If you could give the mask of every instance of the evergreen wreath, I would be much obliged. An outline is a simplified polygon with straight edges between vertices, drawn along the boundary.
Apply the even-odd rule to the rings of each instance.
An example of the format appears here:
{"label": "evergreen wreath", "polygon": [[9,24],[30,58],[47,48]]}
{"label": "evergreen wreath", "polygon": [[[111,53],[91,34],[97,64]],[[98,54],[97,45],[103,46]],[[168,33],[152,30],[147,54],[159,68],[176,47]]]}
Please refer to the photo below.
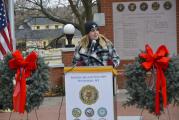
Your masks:
{"label": "evergreen wreath", "polygon": [[[161,90],[159,93],[159,100],[160,98],[159,107],[159,111],[160,112],[156,113],[156,105],[155,101],[156,91],[156,69],[153,65],[152,69],[148,70],[145,69],[142,65],[142,63],[146,62],[147,60],[139,56],[139,57],[136,58],[135,62],[126,66],[124,74],[127,79],[126,84],[127,93],[129,96],[127,102],[123,105],[125,106],[136,105],[136,107],[143,109],[147,109],[150,113],[154,113],[156,115],[160,115],[164,110],[163,100]],[[174,56],[170,58],[167,69],[164,72],[164,73],[166,80],[166,86],[167,100],[167,104],[179,104],[179,56]],[[146,51],[141,53],[146,55],[147,48]],[[145,45],[148,46],[150,45]]]}
{"label": "evergreen wreath", "polygon": [[[37,61],[37,69],[31,73],[30,77],[26,78],[26,99],[25,108],[26,112],[30,112],[31,111],[35,108],[38,108],[41,104],[42,103],[44,98],[43,94],[48,90],[48,80],[49,76],[48,71],[48,67],[45,63],[43,58],[38,56]],[[12,53],[8,54],[4,57],[4,60],[0,61],[0,99],[1,109],[6,110],[8,109],[13,110],[13,98],[14,86],[13,82],[16,72],[16,70],[14,70],[10,69],[8,65],[10,60],[13,58]]]}

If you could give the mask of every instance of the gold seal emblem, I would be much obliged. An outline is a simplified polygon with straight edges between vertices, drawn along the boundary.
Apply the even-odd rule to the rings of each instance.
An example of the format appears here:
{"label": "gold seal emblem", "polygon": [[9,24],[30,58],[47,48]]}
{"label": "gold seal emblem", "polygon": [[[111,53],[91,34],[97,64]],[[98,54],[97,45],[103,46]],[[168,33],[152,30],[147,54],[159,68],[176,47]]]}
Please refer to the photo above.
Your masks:
{"label": "gold seal emblem", "polygon": [[80,98],[83,103],[89,105],[94,104],[97,100],[99,96],[98,91],[95,87],[90,85],[87,85],[83,87],[82,88],[80,91]]}

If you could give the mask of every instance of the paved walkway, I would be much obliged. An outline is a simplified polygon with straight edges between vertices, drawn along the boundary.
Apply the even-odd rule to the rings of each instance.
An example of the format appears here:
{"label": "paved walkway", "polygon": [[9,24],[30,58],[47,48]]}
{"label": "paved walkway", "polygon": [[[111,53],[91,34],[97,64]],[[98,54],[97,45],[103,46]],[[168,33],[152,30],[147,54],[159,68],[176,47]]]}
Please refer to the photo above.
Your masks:
{"label": "paved walkway", "polygon": [[[65,97],[47,97],[44,102],[36,112],[35,111],[35,110],[28,114],[28,120],[62,120],[66,120],[65,113]],[[140,116],[141,112],[141,110],[134,107],[128,107],[124,108],[122,105],[126,100],[125,90],[120,90],[117,96],[117,115],[120,116]],[[169,113],[171,118],[169,119],[168,116],[169,116],[167,113],[163,114],[162,115],[159,120],[175,120],[179,120],[179,107],[177,107],[169,106]],[[9,118],[11,114],[11,118],[10,120],[27,120],[27,113],[23,114],[13,113],[12,114],[7,112],[5,113],[0,113],[0,120],[9,120]],[[144,110],[142,115],[143,117],[143,119],[141,120],[158,120],[158,118],[150,114],[146,111]],[[60,119],[59,118],[59,110],[62,99],[63,101],[63,102],[60,113]],[[37,113],[38,119],[37,118],[35,113]]]}

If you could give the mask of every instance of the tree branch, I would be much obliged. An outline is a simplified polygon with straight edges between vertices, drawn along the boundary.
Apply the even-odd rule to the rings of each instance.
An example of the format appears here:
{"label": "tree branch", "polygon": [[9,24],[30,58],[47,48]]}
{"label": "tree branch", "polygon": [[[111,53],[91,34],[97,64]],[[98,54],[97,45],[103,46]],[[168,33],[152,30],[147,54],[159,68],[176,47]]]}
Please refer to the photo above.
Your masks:
{"label": "tree branch", "polygon": [[98,12],[101,12],[101,1],[100,0],[96,0],[98,9]]}
{"label": "tree branch", "polygon": [[68,21],[64,19],[62,19],[58,17],[52,15],[43,8],[41,8],[41,12],[45,15],[50,19],[56,22],[58,22],[64,24],[73,24],[78,30],[79,28],[78,24]]}
{"label": "tree branch", "polygon": [[40,11],[40,9],[36,8],[30,8],[23,6],[25,7],[17,7],[19,8],[29,10],[36,10]]}
{"label": "tree branch", "polygon": [[25,0],[28,2],[38,6],[39,5],[37,1],[29,0]]}
{"label": "tree branch", "polygon": [[68,0],[70,4],[70,6],[72,10],[77,18],[80,24],[82,21],[83,21],[79,12],[76,8],[76,6],[74,5],[72,0]]}
{"label": "tree branch", "polygon": [[87,21],[94,19],[93,18],[92,9],[91,5],[92,7],[92,0],[81,0],[85,10],[85,12],[86,13],[82,14],[87,16],[85,17]]}
{"label": "tree branch", "polygon": [[82,16],[78,10],[77,9],[75,5],[74,5],[72,0],[68,0],[70,4],[70,6],[73,12],[77,18],[79,23],[78,25],[79,27],[80,32],[81,30],[82,35],[86,34],[85,33],[84,24],[85,20],[83,16],[82,18]]}
{"label": "tree branch", "polygon": [[43,1],[41,0],[38,2],[37,1],[35,2],[31,0],[27,0],[27,1],[32,3],[38,6],[39,7],[40,7],[39,11],[40,11],[46,16],[53,21],[58,22],[64,24],[72,24],[78,29],[80,29],[79,25],[75,23],[68,21],[64,19],[62,19],[51,14],[43,7]]}

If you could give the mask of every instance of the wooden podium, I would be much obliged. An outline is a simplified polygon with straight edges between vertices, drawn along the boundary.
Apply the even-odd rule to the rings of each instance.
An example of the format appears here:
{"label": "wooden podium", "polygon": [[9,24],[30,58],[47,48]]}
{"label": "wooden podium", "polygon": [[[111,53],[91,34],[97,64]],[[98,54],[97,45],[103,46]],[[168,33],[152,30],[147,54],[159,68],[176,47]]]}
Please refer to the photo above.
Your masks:
{"label": "wooden podium", "polygon": [[116,120],[117,115],[115,114],[116,112],[114,103],[115,93],[114,94],[115,89],[114,80],[114,76],[117,75],[116,69],[115,71],[112,66],[93,66],[91,67],[65,67],[64,69],[65,77],[65,81],[66,101],[66,119],[68,120],[72,120],[76,119],[83,120],[91,119],[96,120],[100,119],[109,120]]}

